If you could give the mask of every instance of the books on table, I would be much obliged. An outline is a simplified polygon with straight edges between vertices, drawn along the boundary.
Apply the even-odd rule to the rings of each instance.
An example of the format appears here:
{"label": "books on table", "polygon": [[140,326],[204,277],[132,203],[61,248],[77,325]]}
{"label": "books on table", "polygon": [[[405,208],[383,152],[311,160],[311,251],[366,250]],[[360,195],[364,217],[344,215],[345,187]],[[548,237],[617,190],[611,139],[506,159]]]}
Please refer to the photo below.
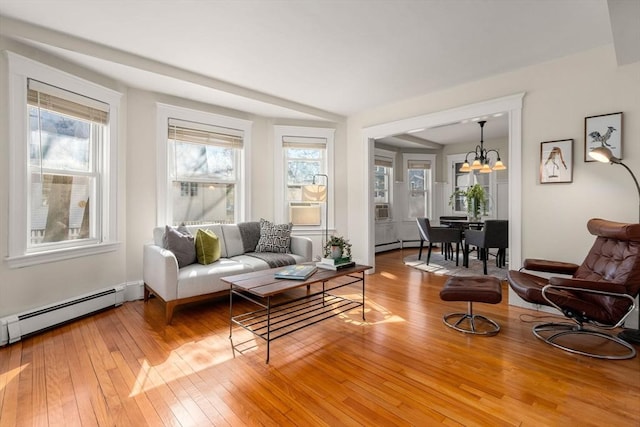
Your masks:
{"label": "books on table", "polygon": [[297,264],[287,266],[275,273],[275,278],[282,279],[305,280],[317,271],[317,267],[313,265]]}
{"label": "books on table", "polygon": [[329,258],[321,258],[321,261],[316,263],[316,266],[323,269],[334,270],[336,271],[342,269],[354,266],[355,262],[350,260],[352,258],[339,258],[335,259]]}

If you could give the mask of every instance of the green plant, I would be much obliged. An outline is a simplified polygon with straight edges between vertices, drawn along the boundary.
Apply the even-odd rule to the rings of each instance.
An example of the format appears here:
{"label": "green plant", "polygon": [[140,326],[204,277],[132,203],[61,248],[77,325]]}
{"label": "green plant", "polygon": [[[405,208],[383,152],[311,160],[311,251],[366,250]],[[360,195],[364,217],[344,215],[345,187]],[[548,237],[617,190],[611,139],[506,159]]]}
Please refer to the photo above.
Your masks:
{"label": "green plant", "polygon": [[332,247],[340,247],[343,253],[343,257],[351,257],[351,249],[352,245],[348,240],[343,237],[334,235],[330,237],[328,241],[325,243],[324,250],[324,257],[330,257],[332,252]]}
{"label": "green plant", "polygon": [[449,203],[450,206],[454,206],[456,197],[463,196],[466,198],[466,205],[467,211],[472,218],[479,218],[481,212],[486,215],[487,200],[485,191],[483,186],[479,184],[474,184],[472,187],[468,187],[466,191],[461,190],[457,190],[451,195]]}

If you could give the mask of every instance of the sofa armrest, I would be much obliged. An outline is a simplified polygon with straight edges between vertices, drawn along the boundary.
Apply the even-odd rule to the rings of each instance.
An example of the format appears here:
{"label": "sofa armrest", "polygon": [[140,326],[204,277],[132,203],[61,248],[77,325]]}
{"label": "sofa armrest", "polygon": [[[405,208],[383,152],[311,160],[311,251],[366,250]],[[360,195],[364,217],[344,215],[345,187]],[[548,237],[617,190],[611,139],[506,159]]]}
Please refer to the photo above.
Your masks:
{"label": "sofa armrest", "polygon": [[291,236],[290,247],[291,253],[304,257],[305,261],[312,261],[312,241],[310,238],[301,236]]}
{"label": "sofa armrest", "polygon": [[143,248],[143,282],[165,301],[171,301],[177,299],[178,273],[178,264],[175,255],[170,251],[154,244],[145,244]]}

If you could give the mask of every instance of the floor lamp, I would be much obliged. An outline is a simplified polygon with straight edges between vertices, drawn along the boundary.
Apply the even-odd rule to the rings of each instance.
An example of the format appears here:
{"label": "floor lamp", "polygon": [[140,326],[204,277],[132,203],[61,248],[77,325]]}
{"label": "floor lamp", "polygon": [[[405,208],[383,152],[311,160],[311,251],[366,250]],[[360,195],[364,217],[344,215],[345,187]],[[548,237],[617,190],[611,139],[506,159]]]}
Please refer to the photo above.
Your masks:
{"label": "floor lamp", "polygon": [[[328,186],[329,182],[327,174],[314,174],[313,177],[312,184],[303,186],[303,201],[325,202],[325,227],[324,240],[322,244],[321,256],[324,256],[324,252],[325,246],[329,240],[328,237]],[[325,185],[316,185],[316,177],[325,177]]]}
{"label": "floor lamp", "polygon": [[[629,167],[623,163],[620,159],[613,155],[609,149],[605,147],[598,147],[589,152],[590,157],[600,162],[608,162],[611,164],[618,164],[624,167],[629,173],[633,179],[637,189],[640,202],[640,186],[636,177]],[[639,315],[638,324],[639,329],[626,329],[618,334],[618,336],[628,342],[632,342],[640,345],[640,313]],[[639,205],[639,223],[640,221],[640,204]]]}

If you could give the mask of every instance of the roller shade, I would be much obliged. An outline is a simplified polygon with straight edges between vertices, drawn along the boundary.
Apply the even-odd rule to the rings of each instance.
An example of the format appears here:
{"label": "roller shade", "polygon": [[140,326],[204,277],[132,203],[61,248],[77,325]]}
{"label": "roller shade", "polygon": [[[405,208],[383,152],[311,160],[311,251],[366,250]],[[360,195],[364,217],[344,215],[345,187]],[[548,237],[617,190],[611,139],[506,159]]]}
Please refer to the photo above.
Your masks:
{"label": "roller shade", "polygon": [[304,137],[284,136],[282,139],[282,143],[284,148],[290,148],[313,149],[325,149],[327,144],[326,138]]}
{"label": "roller shade", "polygon": [[178,141],[208,145],[223,146],[231,146],[237,148],[242,147],[243,143],[243,132],[236,129],[226,128],[213,126],[195,122],[191,122],[172,118],[169,118],[168,127],[168,138]]}
{"label": "roller shade", "polygon": [[28,79],[28,83],[27,101],[28,105],[47,110],[79,119],[101,124],[107,124],[109,119],[109,105],[103,102],[32,79]]}
{"label": "roller shade", "polygon": [[424,170],[426,169],[430,169],[431,165],[431,161],[421,160],[408,160],[407,164],[407,168],[410,169],[420,169]]}

